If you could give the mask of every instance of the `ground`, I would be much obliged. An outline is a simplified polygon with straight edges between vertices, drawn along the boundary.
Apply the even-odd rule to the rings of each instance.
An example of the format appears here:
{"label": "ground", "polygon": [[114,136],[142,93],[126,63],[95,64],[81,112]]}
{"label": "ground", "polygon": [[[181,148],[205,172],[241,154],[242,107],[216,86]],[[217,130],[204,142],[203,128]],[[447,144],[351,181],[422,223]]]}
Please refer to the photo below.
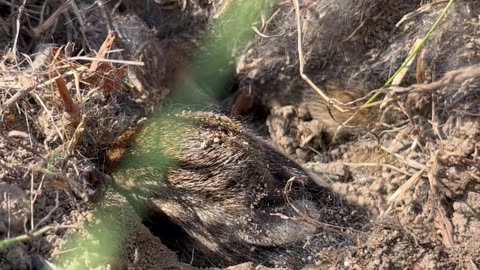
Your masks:
{"label": "ground", "polygon": [[[479,4],[472,1],[456,1],[418,54],[397,77],[388,91],[380,89],[418,44],[447,6],[445,1],[414,1],[366,0],[353,4],[348,1],[300,1],[298,11],[292,1],[264,5],[270,9],[248,23],[249,36],[229,36],[222,32],[236,22],[228,11],[232,1],[124,1],[119,5],[97,1],[72,1],[62,5],[59,1],[10,1],[0,4],[0,45],[4,49],[0,66],[0,240],[0,269],[78,268],[115,269],[197,269],[186,261],[181,262],[142,222],[129,204],[111,188],[108,174],[116,158],[128,145],[128,139],[153,111],[160,111],[170,106],[182,108],[193,102],[200,107],[216,107],[240,120],[256,134],[267,139],[351,203],[367,209],[369,224],[352,238],[355,244],[312,254],[313,262],[304,269],[478,269],[480,262],[480,113],[479,61],[480,57]],[[381,94],[380,103],[359,112],[352,121],[344,123],[377,91]],[[265,268],[247,262],[227,269],[261,269]],[[201,82],[221,78],[221,90]],[[321,98],[316,88],[335,100],[328,102]],[[227,44],[215,45],[215,37]],[[299,12],[300,26],[296,22],[295,11]],[[306,76],[299,75],[301,65]],[[223,64],[211,59],[225,59]],[[299,55],[299,40],[303,48]]]}

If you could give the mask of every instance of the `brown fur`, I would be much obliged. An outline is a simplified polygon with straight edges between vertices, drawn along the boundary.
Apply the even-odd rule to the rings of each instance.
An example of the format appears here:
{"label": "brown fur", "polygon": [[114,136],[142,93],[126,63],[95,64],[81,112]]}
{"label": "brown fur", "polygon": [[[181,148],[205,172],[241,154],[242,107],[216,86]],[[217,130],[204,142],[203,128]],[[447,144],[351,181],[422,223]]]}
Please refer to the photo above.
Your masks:
{"label": "brown fur", "polygon": [[[275,213],[290,217],[299,217],[294,207],[316,219],[320,219],[320,212],[317,204],[319,200],[323,206],[329,205],[335,196],[330,190],[315,185],[304,171],[295,163],[276,151],[269,145],[260,139],[250,134],[238,123],[224,116],[211,113],[198,112],[156,117],[139,133],[135,141],[135,147],[130,150],[122,160],[113,176],[117,187],[135,204],[140,205],[141,211],[147,210],[154,214],[154,219],[164,219],[181,229],[188,240],[184,244],[189,253],[193,247],[198,265],[212,265],[220,266],[249,261],[271,264],[279,263],[271,255],[277,249],[293,245],[301,246],[318,228],[304,221],[290,220],[270,214]],[[285,203],[284,189],[289,179],[295,179],[293,187],[288,193],[290,204]],[[312,195],[302,188],[311,186],[318,194],[317,203],[312,202]],[[291,267],[301,262],[296,258],[291,260],[286,256],[285,263]],[[169,230],[166,228],[156,228],[160,230]]]}

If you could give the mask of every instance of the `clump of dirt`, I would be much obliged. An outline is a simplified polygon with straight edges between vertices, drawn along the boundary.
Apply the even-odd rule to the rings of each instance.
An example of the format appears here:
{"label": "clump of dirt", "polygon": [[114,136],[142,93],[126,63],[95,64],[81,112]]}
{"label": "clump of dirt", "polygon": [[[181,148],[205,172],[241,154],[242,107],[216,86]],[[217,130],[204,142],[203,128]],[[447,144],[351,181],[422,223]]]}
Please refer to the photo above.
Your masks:
{"label": "clump of dirt", "polygon": [[326,150],[327,146],[330,142],[329,134],[325,131],[322,123],[317,119],[313,119],[306,107],[304,106],[295,107],[291,105],[275,108],[271,110],[266,123],[273,143],[285,150],[288,155],[293,156],[297,159],[303,162],[310,160],[312,155],[316,153],[310,150],[314,149],[320,152]]}

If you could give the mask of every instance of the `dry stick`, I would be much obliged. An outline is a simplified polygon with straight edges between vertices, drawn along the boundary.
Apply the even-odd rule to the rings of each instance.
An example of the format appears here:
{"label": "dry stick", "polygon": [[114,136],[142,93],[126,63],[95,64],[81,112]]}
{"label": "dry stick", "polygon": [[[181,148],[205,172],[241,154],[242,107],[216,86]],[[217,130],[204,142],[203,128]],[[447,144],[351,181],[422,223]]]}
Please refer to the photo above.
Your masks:
{"label": "dry stick", "polygon": [[267,35],[260,32],[257,27],[253,26],[251,26],[251,29],[258,35],[263,38],[267,38],[278,37],[282,36],[286,33],[284,32],[280,34],[271,35]]}
{"label": "dry stick", "polygon": [[[31,216],[31,230],[34,230],[35,226],[34,225],[34,216],[33,207],[40,193],[40,191],[43,187],[44,182],[45,180],[45,176],[43,176],[42,175],[41,180],[35,192],[34,193],[33,199],[31,201],[31,207],[32,211]],[[33,185],[34,174],[31,171],[31,184]]]}
{"label": "dry stick", "polygon": [[465,67],[455,70],[447,72],[441,79],[431,83],[425,84],[414,84],[408,87],[394,87],[386,88],[393,90],[393,94],[401,94],[413,92],[431,92],[452,84],[460,84],[466,81],[471,79],[475,79],[480,77],[480,64],[476,64],[469,66]]}
{"label": "dry stick", "polygon": [[144,66],[144,62],[138,61],[132,61],[113,59],[98,59],[93,57],[78,56],[74,57],[70,57],[66,59],[69,60],[76,60],[95,61],[113,63],[117,63],[129,65]]}
{"label": "dry stick", "polygon": [[402,197],[405,192],[409,189],[419,180],[426,169],[422,169],[413,175],[403,184],[387,199],[390,204],[395,202]]}
{"label": "dry stick", "polygon": [[59,193],[60,192],[56,191],[56,195],[55,204],[54,208],[50,210],[48,214],[44,217],[35,225],[34,230],[36,230],[42,225],[48,221],[48,220],[58,208],[60,203],[59,202]]}
{"label": "dry stick", "polygon": [[27,129],[27,134],[26,134],[29,140],[30,146],[30,148],[34,149],[33,148],[34,146],[32,138],[32,133],[33,135],[31,128],[29,120],[28,112],[26,107],[23,107],[23,112],[26,117],[25,118],[26,125]]}
{"label": "dry stick", "polygon": [[380,163],[343,163],[343,165],[351,167],[383,167],[394,170],[408,176],[412,176],[412,174],[406,171],[396,167],[390,164]]}
{"label": "dry stick", "polygon": [[395,156],[396,157],[405,164],[415,169],[420,170],[425,170],[426,168],[426,166],[416,161],[409,159],[406,158],[396,153],[394,153],[385,147],[381,145],[381,149],[390,154]]}
{"label": "dry stick", "polygon": [[[277,216],[283,219],[287,220],[300,221],[304,221],[323,229],[328,230],[335,233],[344,234],[341,230],[346,228],[344,227],[326,223],[316,220],[310,216],[307,209],[305,207],[303,213],[296,207],[291,203],[290,198],[288,194],[291,190],[293,183],[294,182],[299,180],[294,176],[288,180],[284,188],[283,193],[285,200],[290,207],[300,217],[290,217],[281,213],[270,213],[271,216]],[[364,232],[352,228],[348,228],[353,231],[364,234]]]}
{"label": "dry stick", "polygon": [[39,38],[41,34],[47,30],[55,23],[57,18],[67,9],[70,4],[72,0],[68,0],[58,7],[58,8],[45,22],[40,25],[39,25],[33,29],[32,30],[34,37]]}
{"label": "dry stick", "polygon": [[53,116],[53,113],[50,111],[41,98],[38,94],[34,93],[33,97],[34,96],[43,108],[49,117],[49,118],[53,125],[57,134],[62,141],[63,143],[65,140],[64,136],[57,125]]}
{"label": "dry stick", "polygon": [[112,32],[110,32],[105,39],[90,66],[89,71],[92,72],[96,71],[99,65],[99,63],[102,59],[106,59],[106,56],[110,50],[115,39],[116,35]]}
{"label": "dry stick", "polygon": [[302,44],[302,31],[300,15],[300,9],[299,5],[298,0],[292,0],[294,6],[297,28],[297,46],[299,61],[299,70],[301,78],[323,98],[327,103],[331,105],[336,109],[341,112],[346,112],[350,111],[339,106],[344,104],[336,100],[329,97],[320,89],[314,84],[304,72],[304,62]]}
{"label": "dry stick", "polygon": [[35,174],[31,173],[30,182],[30,229],[33,230],[34,228],[34,201],[35,203],[34,195],[34,191],[33,187],[34,181],[34,175]]}
{"label": "dry stick", "polygon": [[3,112],[12,106],[17,102],[20,100],[30,92],[35,89],[36,89],[35,83],[31,83],[31,84],[22,90],[21,90],[17,92],[11,97],[5,103],[0,106],[0,115],[4,113]]}
{"label": "dry stick", "polygon": [[10,193],[4,192],[4,199],[6,199],[7,203],[7,213],[8,217],[7,228],[7,238],[10,238],[11,222],[11,215],[10,198]]}
{"label": "dry stick", "polygon": [[26,0],[24,0],[22,4],[19,8],[18,14],[16,22],[16,32],[13,47],[12,49],[15,62],[18,66],[17,59],[16,55],[17,53],[17,47],[20,30],[20,19],[22,15],[26,2]]}

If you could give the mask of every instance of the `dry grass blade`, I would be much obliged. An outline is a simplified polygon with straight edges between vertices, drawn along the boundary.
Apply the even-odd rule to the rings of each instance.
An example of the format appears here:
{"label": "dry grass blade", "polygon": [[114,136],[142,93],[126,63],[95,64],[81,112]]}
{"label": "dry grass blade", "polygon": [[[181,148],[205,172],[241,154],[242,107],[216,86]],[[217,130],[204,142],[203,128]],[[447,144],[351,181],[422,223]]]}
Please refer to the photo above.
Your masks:
{"label": "dry grass blade", "polygon": [[22,4],[19,8],[18,15],[16,22],[16,32],[13,46],[12,51],[13,49],[13,56],[16,63],[17,61],[17,56],[16,58],[17,51],[17,47],[20,30],[20,19],[24,9],[25,8],[26,0],[24,0]]}
{"label": "dry grass blade", "polygon": [[396,157],[405,164],[413,168],[420,170],[425,170],[426,168],[426,166],[420,163],[410,159],[408,159],[396,153],[391,152],[391,151],[383,146],[381,146],[381,149],[390,154],[395,156]]}
{"label": "dry grass blade", "polygon": [[412,176],[401,186],[388,198],[388,202],[391,204],[393,203],[402,197],[404,193],[412,187],[421,177],[425,171],[425,169],[423,169],[419,171]]}
{"label": "dry grass blade", "polygon": [[412,174],[404,170],[394,166],[390,164],[380,163],[343,163],[343,165],[351,167],[382,167],[394,170],[401,173],[405,175],[412,176]]}
{"label": "dry grass blade", "polygon": [[327,96],[318,86],[314,84],[304,72],[304,58],[302,46],[302,30],[301,21],[300,8],[298,0],[292,0],[294,6],[296,19],[297,29],[297,39],[299,66],[299,70],[301,78],[325,100],[327,104],[331,105],[336,109],[341,112],[348,112],[350,109],[343,108],[339,105],[345,105]]}
{"label": "dry grass blade", "polygon": [[21,90],[17,92],[12,96],[4,103],[0,105],[0,114],[1,116],[4,112],[4,111],[10,108],[14,105],[29,93],[35,89],[36,89],[36,82],[34,79],[30,80],[26,79],[28,80],[23,80],[23,84],[22,82],[17,83],[15,88],[18,87],[17,89],[21,89]]}
{"label": "dry grass blade", "polygon": [[98,67],[100,60],[105,58],[109,51],[115,39],[115,34],[112,32],[110,32],[102,44],[97,54],[91,64],[90,67],[89,71],[92,72],[96,71]]}
{"label": "dry grass blade", "polygon": [[428,171],[428,177],[430,186],[429,199],[433,201],[434,212],[436,213],[436,221],[437,225],[440,229],[444,245],[447,247],[451,247],[454,243],[453,236],[453,225],[451,221],[448,217],[447,212],[445,208],[442,204],[443,195],[439,193],[438,188],[440,184],[438,180],[438,163],[437,158],[438,152],[430,154],[432,155],[431,160],[432,164]]}
{"label": "dry grass blade", "polygon": [[68,60],[73,61],[77,60],[92,61],[101,62],[112,63],[116,63],[128,65],[144,66],[144,62],[138,61],[119,60],[115,59],[100,59],[91,57],[81,56],[77,56],[75,57],[71,57],[67,58]]}
{"label": "dry grass blade", "polygon": [[480,78],[480,64],[476,64],[448,72],[441,79],[431,83],[425,84],[415,84],[408,87],[390,87],[389,89],[393,90],[393,93],[397,94],[401,94],[411,92],[431,92],[442,88],[447,86],[451,84],[460,84],[468,80]]}
{"label": "dry grass blade", "polygon": [[71,0],[67,0],[60,6],[58,8],[47,20],[33,29],[32,30],[33,35],[37,38],[41,36],[41,34],[49,29],[55,22],[62,13],[67,9],[70,4]]}

